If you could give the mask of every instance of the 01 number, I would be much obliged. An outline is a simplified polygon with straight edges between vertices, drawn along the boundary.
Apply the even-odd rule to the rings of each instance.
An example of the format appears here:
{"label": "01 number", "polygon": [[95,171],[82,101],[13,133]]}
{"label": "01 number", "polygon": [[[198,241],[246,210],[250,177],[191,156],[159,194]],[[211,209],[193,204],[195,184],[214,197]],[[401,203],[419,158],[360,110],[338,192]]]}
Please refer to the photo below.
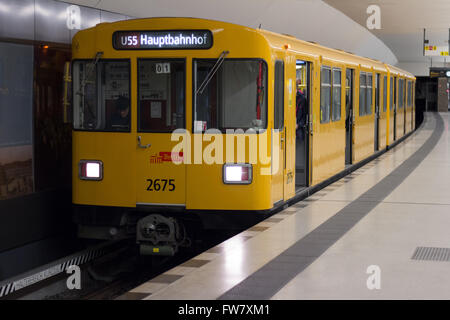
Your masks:
{"label": "01 number", "polygon": [[173,179],[147,179],[148,184],[147,191],[166,191],[166,189],[169,191],[174,191],[175,189],[175,180]]}

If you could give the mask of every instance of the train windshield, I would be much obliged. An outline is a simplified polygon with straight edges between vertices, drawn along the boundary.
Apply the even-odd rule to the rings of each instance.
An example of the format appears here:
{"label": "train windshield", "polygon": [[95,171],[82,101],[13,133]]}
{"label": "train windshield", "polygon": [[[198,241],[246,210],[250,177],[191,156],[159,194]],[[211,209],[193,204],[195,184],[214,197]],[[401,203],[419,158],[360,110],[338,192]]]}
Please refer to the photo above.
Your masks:
{"label": "train windshield", "polygon": [[199,59],[194,61],[194,81],[193,92],[194,96],[193,127],[193,132],[204,132],[209,129],[218,129],[224,132],[227,129],[252,129],[256,131],[267,128],[267,68],[264,61],[253,59],[226,59],[204,88],[198,89],[204,82],[207,76],[212,74],[211,72],[216,62],[215,60],[203,60]]}
{"label": "train windshield", "polygon": [[75,61],[73,65],[73,123],[74,129],[83,130],[108,131],[130,131],[131,108],[130,107],[130,65],[129,61],[113,61],[101,60],[97,63],[90,61]]}
{"label": "train windshield", "polygon": [[185,61],[177,59],[167,59],[163,60],[155,59],[138,59],[138,132],[164,132],[168,133],[185,127]]}

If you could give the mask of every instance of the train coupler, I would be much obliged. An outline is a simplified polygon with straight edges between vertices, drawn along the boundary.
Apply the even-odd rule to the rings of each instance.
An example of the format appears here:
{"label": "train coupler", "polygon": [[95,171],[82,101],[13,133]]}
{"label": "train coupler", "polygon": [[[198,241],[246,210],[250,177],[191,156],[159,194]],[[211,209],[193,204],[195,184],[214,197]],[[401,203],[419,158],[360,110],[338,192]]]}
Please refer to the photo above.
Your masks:
{"label": "train coupler", "polygon": [[184,225],[179,221],[172,217],[167,217],[157,214],[152,214],[139,220],[137,224],[137,234],[136,232],[137,242],[140,246],[140,255],[174,256],[177,253],[180,246],[189,246],[190,241],[186,233]]}

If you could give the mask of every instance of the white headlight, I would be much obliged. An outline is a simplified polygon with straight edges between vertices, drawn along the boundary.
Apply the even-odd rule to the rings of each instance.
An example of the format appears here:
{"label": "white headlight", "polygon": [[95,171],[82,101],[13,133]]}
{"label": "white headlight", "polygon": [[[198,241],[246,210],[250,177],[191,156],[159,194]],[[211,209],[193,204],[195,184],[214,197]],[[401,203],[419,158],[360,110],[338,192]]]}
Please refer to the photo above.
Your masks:
{"label": "white headlight", "polygon": [[225,184],[250,184],[252,181],[252,164],[225,164],[223,168],[223,180]]}
{"label": "white headlight", "polygon": [[100,178],[100,164],[98,163],[93,163],[90,162],[86,163],[86,177],[91,178]]}
{"label": "white headlight", "polygon": [[103,178],[103,164],[101,161],[95,160],[80,160],[79,165],[79,178],[83,180],[102,180]]}
{"label": "white headlight", "polygon": [[240,167],[235,166],[231,167],[226,167],[225,171],[226,173],[226,178],[225,176],[226,181],[231,182],[238,182],[242,181],[242,168]]}

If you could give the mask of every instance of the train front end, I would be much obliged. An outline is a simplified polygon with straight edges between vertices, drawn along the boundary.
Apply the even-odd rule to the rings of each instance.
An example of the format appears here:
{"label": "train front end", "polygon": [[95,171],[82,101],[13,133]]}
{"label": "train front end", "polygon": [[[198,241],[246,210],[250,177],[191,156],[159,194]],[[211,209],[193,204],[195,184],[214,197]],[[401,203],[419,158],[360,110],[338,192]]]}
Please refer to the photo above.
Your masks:
{"label": "train front end", "polygon": [[264,213],[274,207],[273,185],[276,181],[278,165],[273,162],[271,99],[271,53],[266,41],[257,31],[226,23],[196,19],[170,18],[155,18],[104,24],[80,32],[74,37],[72,71],[73,93],[73,198],[75,219],[79,227],[79,236],[84,238],[113,239],[136,237],[143,254],[173,255],[180,247],[189,243],[186,225],[200,225],[204,228],[231,228],[259,213]]}

